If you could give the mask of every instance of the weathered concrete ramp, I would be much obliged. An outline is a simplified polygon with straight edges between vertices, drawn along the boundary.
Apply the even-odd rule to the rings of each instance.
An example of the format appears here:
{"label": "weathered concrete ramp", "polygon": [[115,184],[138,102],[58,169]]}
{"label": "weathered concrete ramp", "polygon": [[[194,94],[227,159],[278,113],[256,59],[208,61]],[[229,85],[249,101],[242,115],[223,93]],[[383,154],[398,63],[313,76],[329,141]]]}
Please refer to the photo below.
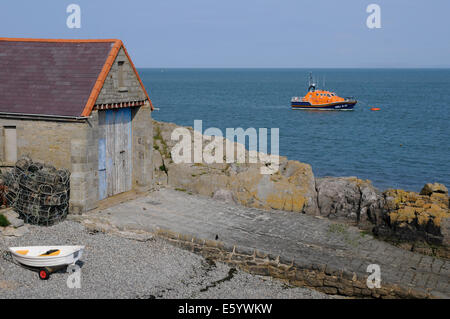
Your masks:
{"label": "weathered concrete ramp", "polygon": [[[265,211],[247,208],[167,189],[163,189],[144,196],[101,211],[94,211],[82,216],[83,223],[88,226],[106,230],[113,230],[137,232],[150,232],[167,239],[176,244],[208,257],[226,262],[253,273],[272,276],[288,281],[294,285],[312,287],[324,292],[352,296],[392,297],[396,298],[415,297],[421,298],[428,297],[450,298],[450,262],[440,259],[409,252],[373,238],[361,232],[356,228],[334,223],[330,221],[297,213],[278,211]],[[366,268],[372,264],[379,264],[381,272],[381,288],[368,289],[366,281],[369,275]]]}

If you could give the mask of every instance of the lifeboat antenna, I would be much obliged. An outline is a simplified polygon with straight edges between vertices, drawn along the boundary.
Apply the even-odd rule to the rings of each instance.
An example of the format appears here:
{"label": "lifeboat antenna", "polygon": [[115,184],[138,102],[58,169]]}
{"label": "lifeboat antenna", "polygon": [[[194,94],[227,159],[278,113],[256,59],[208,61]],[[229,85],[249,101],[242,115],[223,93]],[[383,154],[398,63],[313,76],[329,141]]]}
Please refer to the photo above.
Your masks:
{"label": "lifeboat antenna", "polygon": [[309,82],[309,86],[308,91],[310,91],[314,92],[316,88],[316,83],[315,83],[313,78],[312,76],[312,72],[310,72]]}

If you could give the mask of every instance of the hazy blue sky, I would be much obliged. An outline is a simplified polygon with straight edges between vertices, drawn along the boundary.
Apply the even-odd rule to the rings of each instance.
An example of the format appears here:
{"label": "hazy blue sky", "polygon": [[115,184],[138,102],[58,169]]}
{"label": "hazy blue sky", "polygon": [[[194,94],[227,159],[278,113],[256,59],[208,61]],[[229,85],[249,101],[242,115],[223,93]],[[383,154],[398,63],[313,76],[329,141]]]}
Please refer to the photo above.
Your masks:
{"label": "hazy blue sky", "polygon": [[[2,0],[0,4],[0,35],[6,37],[87,38],[119,38],[123,40],[137,67],[443,67],[450,67],[450,0],[341,0],[163,0],[130,0],[126,1],[104,0],[43,0],[35,1],[13,0]],[[81,6],[81,29],[69,29],[66,25],[66,7],[73,2]],[[371,2],[381,6],[381,29],[369,29],[366,25],[366,8]]]}

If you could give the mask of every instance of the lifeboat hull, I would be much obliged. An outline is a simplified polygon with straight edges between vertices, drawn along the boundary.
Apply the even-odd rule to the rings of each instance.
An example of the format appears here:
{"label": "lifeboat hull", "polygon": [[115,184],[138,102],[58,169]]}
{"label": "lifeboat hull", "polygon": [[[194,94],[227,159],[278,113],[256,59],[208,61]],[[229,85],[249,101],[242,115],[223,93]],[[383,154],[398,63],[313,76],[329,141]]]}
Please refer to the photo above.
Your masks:
{"label": "lifeboat hull", "polygon": [[291,104],[292,109],[307,110],[353,110],[353,109],[357,102],[355,101],[348,101],[338,102],[323,104],[312,105],[312,104],[308,102],[296,101],[292,101]]}

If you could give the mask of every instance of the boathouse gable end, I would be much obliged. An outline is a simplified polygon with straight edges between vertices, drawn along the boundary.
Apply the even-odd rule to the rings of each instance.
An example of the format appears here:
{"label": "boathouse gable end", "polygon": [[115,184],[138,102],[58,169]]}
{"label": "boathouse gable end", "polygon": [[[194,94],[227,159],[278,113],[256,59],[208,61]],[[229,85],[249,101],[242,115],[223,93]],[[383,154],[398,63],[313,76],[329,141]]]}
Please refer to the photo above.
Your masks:
{"label": "boathouse gable end", "polygon": [[127,103],[139,105],[144,103],[147,98],[146,93],[140,83],[140,81],[135,72],[130,60],[125,52],[123,47],[121,47],[115,59],[112,64],[108,74],[105,79],[103,86],[96,100],[95,105],[99,107],[108,107],[109,104],[118,103]]}

